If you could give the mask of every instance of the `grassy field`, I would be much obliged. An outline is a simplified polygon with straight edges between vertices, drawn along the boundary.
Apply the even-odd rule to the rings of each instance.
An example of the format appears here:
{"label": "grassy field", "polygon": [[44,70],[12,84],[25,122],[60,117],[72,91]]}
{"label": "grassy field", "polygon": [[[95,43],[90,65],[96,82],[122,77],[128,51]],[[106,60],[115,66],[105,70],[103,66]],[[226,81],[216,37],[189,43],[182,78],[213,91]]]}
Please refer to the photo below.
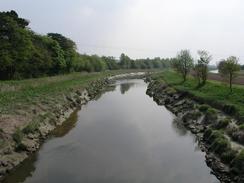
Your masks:
{"label": "grassy field", "polygon": [[207,81],[206,85],[204,87],[198,88],[197,87],[197,82],[194,78],[190,77],[188,77],[187,81],[184,83],[182,83],[182,78],[180,75],[173,71],[165,71],[157,75],[160,77],[166,82],[171,85],[175,88],[181,91],[185,91],[197,97],[202,99],[204,102],[218,106],[230,105],[235,107],[239,116],[244,116],[244,86],[238,85],[234,85],[233,92],[234,93],[230,93],[228,85],[225,84],[217,81]]}
{"label": "grassy field", "polygon": [[74,73],[70,74],[51,77],[23,80],[15,81],[0,81],[0,114],[12,113],[16,112],[16,110],[20,109],[24,110],[24,108],[37,103],[49,101],[53,100],[55,103],[56,96],[60,96],[60,94],[64,94],[76,89],[76,87],[80,88],[81,87],[85,87],[91,81],[111,75],[129,72],[134,72],[134,70],[118,70],[114,71],[110,71],[97,73]]}

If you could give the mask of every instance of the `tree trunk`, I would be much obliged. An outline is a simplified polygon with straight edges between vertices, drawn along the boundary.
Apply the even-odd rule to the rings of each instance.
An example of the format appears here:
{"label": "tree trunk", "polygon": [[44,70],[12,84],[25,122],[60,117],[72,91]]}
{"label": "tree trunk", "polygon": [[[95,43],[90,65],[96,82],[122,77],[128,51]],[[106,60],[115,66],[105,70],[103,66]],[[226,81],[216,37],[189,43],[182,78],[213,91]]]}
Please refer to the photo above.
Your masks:
{"label": "tree trunk", "polygon": [[230,91],[232,94],[232,74],[230,74],[229,83]]}

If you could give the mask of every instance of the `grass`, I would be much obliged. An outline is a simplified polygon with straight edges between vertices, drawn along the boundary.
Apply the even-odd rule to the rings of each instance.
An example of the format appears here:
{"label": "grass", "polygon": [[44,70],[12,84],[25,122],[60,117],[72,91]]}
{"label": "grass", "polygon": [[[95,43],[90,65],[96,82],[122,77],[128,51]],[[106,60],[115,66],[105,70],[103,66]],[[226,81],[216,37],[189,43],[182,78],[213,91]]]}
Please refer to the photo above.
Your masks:
{"label": "grass", "polygon": [[0,114],[4,114],[14,112],[18,109],[25,110],[24,108],[30,105],[42,102],[44,103],[50,100],[55,100],[56,96],[59,96],[77,88],[86,87],[90,81],[93,81],[111,75],[130,72],[135,72],[135,70],[117,70],[115,71],[109,71],[97,73],[73,73],[65,75],[61,75],[52,77],[48,77],[33,79],[22,80],[12,81],[0,81]]}
{"label": "grass", "polygon": [[210,105],[214,105],[214,107],[220,107],[227,112],[227,113],[232,114],[238,113],[240,116],[244,116],[244,104],[243,106],[244,98],[244,87],[240,85],[234,85],[232,94],[231,94],[227,85],[220,82],[214,81],[207,81],[206,85],[200,88],[197,88],[197,82],[194,78],[190,77],[188,77],[186,82],[182,83],[182,78],[180,75],[173,71],[168,70],[160,73],[155,76],[155,77],[159,77],[163,79],[164,81],[178,90],[187,92],[194,96],[195,96],[199,99],[202,99],[203,103],[207,103]]}

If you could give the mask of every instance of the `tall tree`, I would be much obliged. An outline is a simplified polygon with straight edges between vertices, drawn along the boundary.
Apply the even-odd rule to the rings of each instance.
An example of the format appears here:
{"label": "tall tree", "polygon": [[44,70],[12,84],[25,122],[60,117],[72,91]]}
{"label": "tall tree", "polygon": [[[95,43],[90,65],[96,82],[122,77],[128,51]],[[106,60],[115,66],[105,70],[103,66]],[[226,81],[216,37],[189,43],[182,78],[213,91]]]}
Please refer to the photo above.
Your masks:
{"label": "tall tree", "polygon": [[193,66],[193,59],[191,55],[189,50],[181,50],[177,55],[177,56],[173,63],[173,66],[177,72],[181,74],[183,78],[183,82],[187,81],[186,80],[186,78]]}
{"label": "tall tree", "polygon": [[238,58],[234,56],[232,56],[228,57],[226,60],[222,60],[218,65],[218,67],[219,73],[220,73],[222,77],[227,78],[229,83],[230,92],[232,92],[232,86],[233,80],[237,75],[237,73],[240,69],[240,65],[238,63]]}
{"label": "tall tree", "polygon": [[54,40],[58,42],[64,53],[64,56],[66,64],[66,72],[71,72],[73,68],[75,60],[76,58],[77,60],[76,45],[71,39],[70,39],[60,34],[56,33],[48,33],[48,36],[52,38]]}
{"label": "tall tree", "polygon": [[19,18],[16,12],[12,11],[10,12],[0,12],[0,63],[1,67],[0,70],[0,79],[8,79],[19,78],[28,59],[30,59],[33,48],[30,35],[28,29],[24,28],[28,25],[28,22],[23,19]]}
{"label": "tall tree", "polygon": [[131,60],[128,56],[123,53],[122,53],[120,57],[120,62],[121,68],[125,69],[129,69],[131,66]]}

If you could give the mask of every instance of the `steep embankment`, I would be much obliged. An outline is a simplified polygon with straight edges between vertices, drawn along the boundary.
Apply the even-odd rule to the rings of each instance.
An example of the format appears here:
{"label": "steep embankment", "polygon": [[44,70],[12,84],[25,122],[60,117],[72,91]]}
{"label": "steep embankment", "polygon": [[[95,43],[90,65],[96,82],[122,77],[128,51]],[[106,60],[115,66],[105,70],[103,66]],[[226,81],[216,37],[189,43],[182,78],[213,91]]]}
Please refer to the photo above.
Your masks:
{"label": "steep embankment", "polygon": [[[68,75],[44,78],[20,81],[16,81],[2,82],[0,96],[1,101],[0,108],[1,109],[0,122],[0,179],[4,177],[7,173],[27,158],[29,154],[34,152],[39,149],[40,144],[45,140],[50,132],[60,125],[69,117],[72,112],[95,97],[114,80],[126,77],[144,77],[144,73],[118,75],[121,71],[115,72],[100,73],[86,74],[77,73]],[[122,73],[129,72],[127,71],[123,71]]]}
{"label": "steep embankment", "polygon": [[184,126],[197,136],[198,138],[201,149],[206,152],[206,161],[208,166],[212,168],[213,172],[222,182],[227,183],[231,182],[240,183],[244,182],[244,147],[239,143],[240,139],[240,135],[236,138],[232,138],[235,136],[243,133],[243,129],[239,128],[235,119],[212,107],[195,100],[197,97],[185,91],[176,90],[174,87],[170,86],[162,79],[162,75],[159,75],[150,79],[147,94],[152,97],[159,105],[164,105],[173,113],[177,116],[178,123]]}

